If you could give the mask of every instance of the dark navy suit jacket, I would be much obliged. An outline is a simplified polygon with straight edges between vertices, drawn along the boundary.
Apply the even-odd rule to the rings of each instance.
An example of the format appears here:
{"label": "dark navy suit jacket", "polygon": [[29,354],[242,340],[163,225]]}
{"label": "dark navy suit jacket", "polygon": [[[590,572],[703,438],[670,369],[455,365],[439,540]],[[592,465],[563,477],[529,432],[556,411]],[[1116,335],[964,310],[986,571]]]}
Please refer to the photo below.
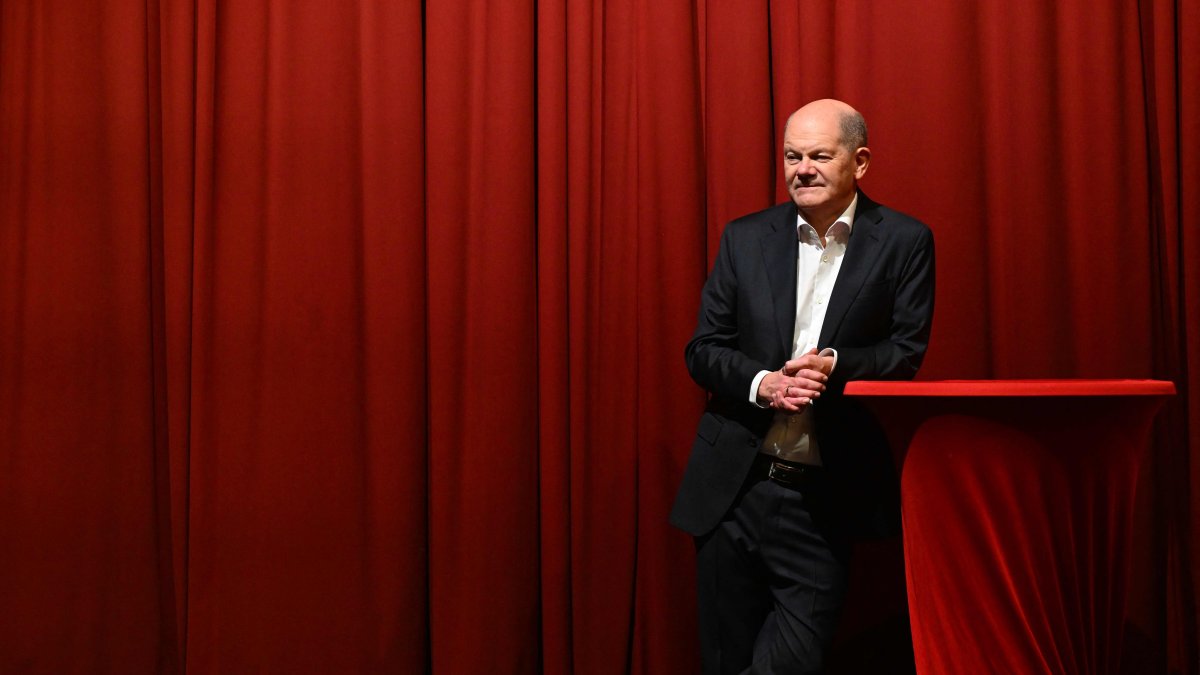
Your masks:
{"label": "dark navy suit jacket", "polygon": [[[818,340],[818,348],[832,347],[838,351],[837,364],[821,397],[813,406],[815,434],[839,510],[854,533],[879,536],[899,531],[898,481],[884,435],[872,416],[857,402],[840,394],[849,380],[912,379],[923,360],[930,333],[934,301],[934,248],[931,230],[921,222],[876,203],[860,193],[851,233]],[[712,529],[729,509],[747,477],[775,412],[749,403],[750,383],[760,370],[777,371],[791,356],[796,312],[797,214],[795,205],[789,202],[734,220],[726,226],[713,269],[703,289],[697,328],[684,353],[692,378],[709,392],[709,401],[699,423],[691,454],[671,515],[672,524],[698,537]]]}

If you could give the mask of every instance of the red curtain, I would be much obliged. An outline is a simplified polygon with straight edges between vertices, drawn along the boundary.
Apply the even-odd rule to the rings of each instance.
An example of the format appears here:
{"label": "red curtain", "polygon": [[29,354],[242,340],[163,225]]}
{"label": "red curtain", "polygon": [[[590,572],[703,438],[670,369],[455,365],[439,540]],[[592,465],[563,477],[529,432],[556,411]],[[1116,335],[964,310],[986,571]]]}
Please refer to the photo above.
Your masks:
{"label": "red curtain", "polygon": [[683,673],[696,671],[691,541],[665,523],[703,397],[684,372],[681,355],[721,227],[730,218],[783,199],[776,152],[785,115],[809,99],[836,95],[865,112],[876,160],[863,186],[872,197],[928,221],[939,243],[938,312],[924,378],[1158,377],[1178,384],[1141,482],[1127,651],[1155,670],[1197,672],[1196,584],[1200,575],[1200,333],[1200,11],[1192,0],[958,3],[953,0],[709,3],[698,0],[446,2],[144,0],[137,2],[0,2],[0,671],[40,673],[434,672]]}

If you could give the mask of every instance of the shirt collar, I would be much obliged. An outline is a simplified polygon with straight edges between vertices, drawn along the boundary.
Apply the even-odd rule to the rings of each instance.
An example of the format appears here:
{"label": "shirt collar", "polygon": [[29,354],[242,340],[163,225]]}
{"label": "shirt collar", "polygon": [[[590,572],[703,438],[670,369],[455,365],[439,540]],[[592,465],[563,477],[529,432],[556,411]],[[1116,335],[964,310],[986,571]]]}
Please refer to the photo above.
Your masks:
{"label": "shirt collar", "polygon": [[[858,199],[857,191],[849,205],[830,227],[826,234],[827,237],[837,229],[838,222],[844,224],[848,236],[852,230],[853,222],[856,211]],[[797,231],[800,232],[804,226],[813,227],[804,219],[803,215],[798,213]]]}

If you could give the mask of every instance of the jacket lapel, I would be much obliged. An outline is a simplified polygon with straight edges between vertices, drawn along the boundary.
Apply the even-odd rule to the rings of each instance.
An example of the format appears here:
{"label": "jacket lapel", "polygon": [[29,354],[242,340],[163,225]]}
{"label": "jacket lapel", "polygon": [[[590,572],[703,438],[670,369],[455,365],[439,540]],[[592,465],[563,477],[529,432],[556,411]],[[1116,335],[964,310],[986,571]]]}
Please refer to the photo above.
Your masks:
{"label": "jacket lapel", "polygon": [[883,233],[880,224],[882,216],[877,205],[860,192],[858,205],[847,249],[832,292],[818,343],[822,347],[828,346],[839,327],[844,317],[876,263],[881,248]]}
{"label": "jacket lapel", "polygon": [[763,237],[761,241],[763,259],[768,278],[774,313],[779,332],[779,339],[784,359],[790,358],[794,336],[796,312],[797,237],[796,230],[796,214],[793,206],[789,202],[780,208],[774,219],[772,231]]}

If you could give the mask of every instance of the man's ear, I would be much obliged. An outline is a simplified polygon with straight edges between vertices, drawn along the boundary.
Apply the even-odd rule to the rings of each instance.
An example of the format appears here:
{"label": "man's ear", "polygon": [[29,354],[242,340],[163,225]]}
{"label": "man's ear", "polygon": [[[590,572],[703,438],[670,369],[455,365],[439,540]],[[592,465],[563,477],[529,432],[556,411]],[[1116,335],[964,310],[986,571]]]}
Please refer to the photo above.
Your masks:
{"label": "man's ear", "polygon": [[871,156],[871,152],[869,148],[864,146],[857,149],[854,154],[855,170],[855,175],[857,180],[861,180],[866,174],[870,164]]}

